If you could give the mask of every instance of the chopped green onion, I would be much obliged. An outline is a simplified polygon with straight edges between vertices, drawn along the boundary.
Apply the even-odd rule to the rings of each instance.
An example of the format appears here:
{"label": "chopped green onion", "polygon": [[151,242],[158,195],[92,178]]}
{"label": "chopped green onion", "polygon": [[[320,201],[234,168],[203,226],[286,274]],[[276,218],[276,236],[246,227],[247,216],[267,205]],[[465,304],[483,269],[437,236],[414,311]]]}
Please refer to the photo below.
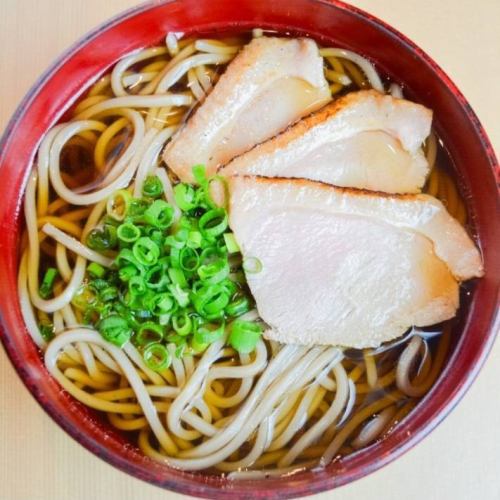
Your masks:
{"label": "chopped green onion", "polygon": [[227,315],[235,317],[242,315],[250,310],[250,304],[249,299],[245,296],[235,299],[229,303],[225,310]]}
{"label": "chopped green onion", "polygon": [[53,324],[42,323],[44,324],[39,324],[39,328],[40,334],[42,337],[46,342],[50,342],[54,337],[55,336]]}
{"label": "chopped green onion", "polygon": [[206,184],[207,182],[206,173],[206,169],[204,165],[202,164],[197,164],[199,165],[194,165],[192,168],[192,172],[195,179],[198,184],[202,186]]}
{"label": "chopped green onion", "polygon": [[200,232],[198,231],[190,231],[188,235],[188,237],[186,241],[186,245],[190,248],[196,249],[201,247],[202,241],[202,236]]}
{"label": "chopped green onion", "polygon": [[172,224],[174,216],[174,211],[173,207],[166,202],[162,200],[155,200],[145,211],[143,216],[145,222],[153,226],[164,229],[168,227]]}
{"label": "chopped green onion", "polygon": [[169,324],[171,317],[171,315],[169,314],[162,314],[158,316],[158,318],[159,324],[165,326]]}
{"label": "chopped green onion", "polygon": [[99,299],[103,302],[108,302],[118,297],[118,290],[116,287],[112,286],[107,286],[106,288],[102,289],[99,293]]}
{"label": "chopped green onion", "polygon": [[96,301],[96,296],[89,286],[81,286],[78,290],[73,297],[70,303],[75,306],[78,310],[84,311],[90,306],[94,305]]}
{"label": "chopped green onion", "polygon": [[147,231],[147,234],[151,239],[154,243],[156,243],[161,249],[164,245],[164,237],[163,230],[155,228],[150,228],[154,230]]}
{"label": "chopped green onion", "polygon": [[193,323],[188,313],[184,309],[184,311],[176,313],[172,318],[172,326],[178,335],[185,336],[191,333],[192,329]]}
{"label": "chopped green onion", "polygon": [[134,300],[138,303],[137,309],[139,310],[134,313],[143,318],[149,318],[153,317],[153,311],[156,305],[155,294],[154,290],[146,289],[143,294],[134,296]]}
{"label": "chopped green onion", "polygon": [[254,322],[239,320],[235,320],[231,325],[231,329],[229,337],[229,343],[234,349],[240,353],[249,353],[254,350],[261,335],[263,330],[262,326]]}
{"label": "chopped green onion", "polygon": [[219,324],[206,323],[197,326],[194,332],[194,339],[200,344],[210,344],[222,338],[224,334],[225,325],[224,321]]}
{"label": "chopped green onion", "polygon": [[123,248],[119,253],[115,259],[114,264],[120,269],[127,267],[131,265],[137,269],[138,273],[142,273],[144,271],[143,266],[135,256],[132,250],[127,248]]}
{"label": "chopped green onion", "polygon": [[187,247],[180,249],[179,258],[179,263],[182,270],[189,272],[194,272],[198,268],[199,264],[199,256],[195,249]]}
{"label": "chopped green onion", "polygon": [[157,264],[161,266],[165,273],[166,272],[167,272],[170,266],[170,257],[167,255],[162,256],[164,257],[159,258]]}
{"label": "chopped green onion", "polygon": [[138,346],[145,346],[149,344],[158,342],[163,339],[164,332],[163,327],[155,323],[151,322],[144,322],[140,327],[138,331],[134,337],[134,343]]}
{"label": "chopped green onion", "polygon": [[134,313],[122,302],[113,302],[113,313],[117,314],[126,320],[129,325],[136,331],[140,326],[140,324],[137,320]]}
{"label": "chopped green onion", "polygon": [[217,259],[221,256],[221,252],[220,251],[217,247],[213,246],[209,246],[204,248],[200,255],[200,262],[203,264],[207,264]]}
{"label": "chopped green onion", "polygon": [[117,227],[117,235],[119,240],[126,243],[131,243],[135,241],[140,238],[141,234],[140,228],[134,224],[130,222],[126,222]]}
{"label": "chopped green onion", "polygon": [[209,206],[207,202],[205,187],[202,188],[197,190],[196,193],[196,207],[200,208],[205,209]]}
{"label": "chopped green onion", "polygon": [[153,315],[150,310],[138,308],[137,307],[135,311],[134,309],[134,316],[140,319],[144,320],[153,318]]}
{"label": "chopped green onion", "polygon": [[175,357],[179,359],[180,359],[183,357],[187,344],[185,340],[184,341],[184,342],[179,344],[176,348],[175,351]]}
{"label": "chopped green onion", "polygon": [[200,217],[199,224],[199,229],[201,233],[205,238],[209,239],[213,239],[222,234],[226,229],[228,225],[228,221],[227,212],[223,209],[213,209],[208,211]]}
{"label": "chopped green onion", "polygon": [[121,222],[122,221],[117,221],[117,220],[113,218],[108,215],[105,215],[101,221],[103,225],[110,225],[115,227],[115,228],[119,226]]}
{"label": "chopped green onion", "polygon": [[127,190],[123,189],[115,192],[112,196],[108,198],[106,209],[108,215],[118,221],[124,220],[129,208],[132,198],[130,193]]}
{"label": "chopped green onion", "polygon": [[116,247],[117,241],[117,231],[115,226],[109,224],[105,224],[102,228],[96,228],[90,231],[86,238],[86,243],[89,248],[96,251],[100,252],[112,249]]}
{"label": "chopped green onion", "polygon": [[58,275],[57,269],[49,267],[46,271],[41,284],[39,291],[40,296],[44,299],[48,299],[52,295],[53,291],[53,287],[55,280]]}
{"label": "chopped green onion", "polygon": [[147,266],[154,265],[157,261],[160,255],[160,250],[157,244],[153,242],[150,238],[146,237],[141,237],[133,244],[132,251],[134,256],[140,264]]}
{"label": "chopped green onion", "polygon": [[154,300],[154,313],[160,316],[170,314],[176,310],[177,306],[176,302],[171,294],[166,292],[159,294],[155,295]]}
{"label": "chopped green onion", "polygon": [[181,249],[173,247],[170,250],[170,262],[172,267],[175,268],[180,268],[180,253]]}
{"label": "chopped green onion", "polygon": [[175,234],[175,236],[178,241],[183,243],[183,246],[185,246],[187,242],[189,237],[189,233],[192,228],[190,224],[188,224],[184,221],[181,221],[179,228]]}
{"label": "chopped green onion", "polygon": [[157,264],[147,271],[145,277],[145,283],[147,287],[153,289],[157,290],[161,290],[165,289],[170,280],[168,276],[164,271],[164,266]]}
{"label": "chopped green onion", "polygon": [[97,278],[93,280],[88,284],[95,290],[98,291],[103,289],[107,287],[108,285],[108,281],[104,279],[98,278]]}
{"label": "chopped green onion", "polygon": [[119,269],[118,273],[120,280],[126,282],[130,280],[130,278],[139,274],[140,274],[140,271],[136,266],[132,265],[128,265]]}
{"label": "chopped green onion", "polygon": [[143,185],[142,192],[144,196],[152,198],[156,198],[160,196],[163,192],[163,185],[160,179],[156,176],[148,176],[145,180]]}
{"label": "chopped green onion", "polygon": [[97,326],[102,337],[107,341],[122,348],[130,338],[132,334],[132,331],[129,326],[127,321],[123,318],[115,314],[113,314],[101,320]]}
{"label": "chopped green onion", "polygon": [[208,207],[213,208],[226,208],[229,196],[227,182],[227,180],[224,176],[216,175],[211,177],[208,181],[203,187],[205,197],[205,201]]}
{"label": "chopped green onion", "polygon": [[122,298],[122,302],[127,306],[129,310],[133,310],[133,314],[139,316],[137,317],[142,317],[142,315],[137,313],[143,308],[143,299],[140,295],[136,295],[129,293],[131,292],[126,292]]}
{"label": "chopped green onion", "polygon": [[178,334],[170,333],[171,334],[167,335],[166,340],[168,343],[172,343],[178,346],[183,344],[186,343],[186,339]]}
{"label": "chopped green onion", "polygon": [[208,319],[216,319],[222,317],[225,309],[229,302],[229,297],[223,286],[218,284],[216,285],[205,285],[203,286],[193,294],[193,303],[197,312],[202,316]]}
{"label": "chopped green onion", "polygon": [[210,263],[201,266],[196,270],[201,280],[208,284],[215,284],[220,282],[227,278],[229,275],[230,270],[228,261],[224,258],[218,258],[218,259]]}
{"label": "chopped green onion", "polygon": [[172,267],[168,269],[168,274],[170,278],[170,279],[174,285],[178,285],[181,287],[187,287],[187,283],[186,278],[182,269]]}
{"label": "chopped green onion", "polygon": [[184,232],[179,231],[174,235],[167,236],[164,241],[165,245],[167,245],[174,249],[178,249],[179,250],[185,246],[186,244],[186,240],[184,237]]}
{"label": "chopped green onion", "polygon": [[229,253],[226,246],[225,242],[223,238],[218,238],[220,239],[216,240],[215,245],[218,250],[219,254],[225,256],[225,257],[228,256]]}
{"label": "chopped green onion", "polygon": [[233,233],[224,233],[223,237],[229,254],[241,252],[239,246],[236,241],[235,237]]}
{"label": "chopped green onion", "polygon": [[147,200],[139,198],[132,198],[129,204],[127,216],[133,220],[140,220],[145,211],[151,203]]}
{"label": "chopped green onion", "polygon": [[248,257],[243,260],[243,262],[242,266],[245,272],[251,274],[253,274],[261,272],[262,268],[263,267],[261,262],[258,258],[254,257]]}
{"label": "chopped green onion", "polygon": [[[174,222],[174,208],[162,198],[163,188],[161,180],[155,176],[147,177],[144,181],[141,198],[133,198],[127,190],[116,191],[108,200],[107,213],[87,238],[87,244],[93,249],[109,255],[109,250],[119,250],[110,270],[92,262],[87,268],[88,283],[81,287],[72,299],[72,304],[81,311],[84,321],[98,329],[103,338],[120,346],[130,340],[142,349],[145,362],[154,369],[161,370],[170,364],[173,351],[166,347],[167,342],[175,345],[175,355],[181,357],[189,353],[201,353],[210,343],[224,338],[226,318],[237,318],[250,310],[253,303],[247,291],[244,271],[257,272],[263,267],[258,259],[248,258],[243,262],[237,242],[228,228],[228,211],[220,205],[216,191],[226,187],[225,179],[207,176],[204,165],[196,165],[192,170],[198,186],[180,183],[174,187],[174,196],[182,215]],[[254,348],[260,326],[238,326],[230,327],[234,344],[244,350]],[[238,340],[242,330],[248,333],[245,342]]]}
{"label": "chopped green onion", "polygon": [[87,272],[91,275],[97,278],[101,278],[105,275],[106,271],[104,267],[99,264],[95,262],[91,262],[87,267]]}
{"label": "chopped green onion", "polygon": [[166,347],[159,343],[155,343],[148,345],[143,353],[143,358],[145,363],[147,367],[154,371],[162,371],[166,369],[170,366],[171,362],[171,357]]}
{"label": "chopped green onion", "polygon": [[177,204],[181,210],[186,212],[191,210],[196,207],[196,192],[194,188],[187,184],[181,183],[174,186],[174,197]]}
{"label": "chopped green onion", "polygon": [[128,282],[128,286],[130,294],[133,296],[142,295],[146,292],[147,289],[145,281],[141,276],[132,276]]}
{"label": "chopped green onion", "polygon": [[225,280],[219,283],[219,284],[228,296],[231,297],[237,292],[238,288],[238,287],[233,281],[229,279],[225,279]]}
{"label": "chopped green onion", "polygon": [[200,342],[193,336],[191,339],[191,341],[190,345],[192,350],[196,353],[200,353],[206,350],[206,349],[209,345],[208,343],[204,343]]}
{"label": "chopped green onion", "polygon": [[180,307],[186,307],[189,303],[189,293],[184,290],[177,284],[170,284],[169,286],[168,284],[168,289],[175,299]]}

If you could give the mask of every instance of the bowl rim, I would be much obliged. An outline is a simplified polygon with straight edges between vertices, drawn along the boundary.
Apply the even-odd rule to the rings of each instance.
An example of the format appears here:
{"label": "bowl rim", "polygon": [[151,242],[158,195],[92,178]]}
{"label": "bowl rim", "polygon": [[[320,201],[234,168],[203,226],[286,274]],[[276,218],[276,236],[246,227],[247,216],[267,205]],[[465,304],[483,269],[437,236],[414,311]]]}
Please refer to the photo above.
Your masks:
{"label": "bowl rim", "polygon": [[[0,311],[0,338],[9,359],[22,382],[40,406],[56,424],[93,454],[125,473],[143,481],[184,494],[207,498],[241,498],[235,491],[226,491],[212,485],[197,483],[187,480],[165,483],[153,475],[145,476],[126,459],[98,444],[90,437],[76,429],[47,402],[43,400],[41,394],[30,386],[31,376],[21,368],[20,360],[9,341],[9,337],[2,311]],[[458,388],[443,402],[437,408],[432,419],[423,424],[416,433],[410,436],[400,445],[394,448],[387,454],[372,461],[359,473],[340,482],[332,478],[323,481],[315,487],[287,488],[279,492],[279,498],[293,498],[324,491],[343,485],[366,476],[388,464],[405,453],[423,439],[443,421],[461,400],[477,376],[490,352],[500,328],[500,297],[497,292],[496,305],[496,312],[492,314],[487,331],[487,337],[478,349],[474,365],[461,380]],[[480,121],[465,97],[445,72],[429,55],[402,33],[370,13],[339,0],[313,0],[348,12],[397,39],[406,48],[412,51],[433,69],[441,83],[456,97],[460,106],[477,134],[497,182],[497,192],[496,205],[500,208],[500,188],[498,184],[500,169],[493,147]],[[88,43],[104,32],[130,18],[152,9],[179,0],[149,0],[123,11],[96,26],[81,37],[58,56],[33,84],[20,102],[6,126],[0,140],[0,166],[10,139],[16,131],[17,124],[27,111],[40,90],[67,61]]]}

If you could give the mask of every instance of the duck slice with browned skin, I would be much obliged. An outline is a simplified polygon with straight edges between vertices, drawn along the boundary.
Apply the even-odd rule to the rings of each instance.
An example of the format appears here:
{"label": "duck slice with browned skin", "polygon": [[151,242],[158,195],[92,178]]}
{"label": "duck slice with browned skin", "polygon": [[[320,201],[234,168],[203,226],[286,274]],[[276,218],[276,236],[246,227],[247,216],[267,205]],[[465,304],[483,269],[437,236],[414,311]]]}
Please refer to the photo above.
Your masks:
{"label": "duck slice with browned skin", "polygon": [[454,316],[459,305],[459,282],[483,275],[481,255],[462,226],[450,216],[441,202],[429,195],[383,195],[366,191],[330,186],[312,181],[247,177],[233,177],[229,180],[230,198],[230,224],[245,260],[258,259],[263,267],[259,272],[245,274],[260,316],[269,326],[266,337],[280,342],[310,345],[325,344],[357,348],[374,347],[401,335],[411,326],[427,326],[441,322]]}
{"label": "duck slice with browned skin", "polygon": [[331,99],[328,85],[323,73],[323,61],[315,41],[308,39],[293,39],[265,37],[253,40],[245,46],[228,67],[204,102],[165,149],[164,160],[183,182],[193,182],[192,165],[205,164],[209,175],[213,174],[218,166],[223,165],[238,155],[247,151],[257,144],[272,137],[300,118],[318,109]]}
{"label": "duck slice with browned skin", "polygon": [[325,107],[320,111],[304,119],[283,133],[233,160],[219,172],[224,175],[259,175],[269,177],[303,178],[320,181],[339,186],[360,188],[391,193],[418,193],[423,186],[429,170],[429,166],[421,146],[430,133],[433,112],[423,106],[371,90],[350,93]]}

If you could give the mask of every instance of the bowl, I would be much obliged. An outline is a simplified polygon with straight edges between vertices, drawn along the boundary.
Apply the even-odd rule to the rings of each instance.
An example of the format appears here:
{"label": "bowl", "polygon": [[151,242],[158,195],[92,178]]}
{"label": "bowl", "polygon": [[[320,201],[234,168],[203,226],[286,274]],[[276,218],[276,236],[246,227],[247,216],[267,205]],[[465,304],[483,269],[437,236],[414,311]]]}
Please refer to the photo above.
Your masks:
{"label": "bowl", "polygon": [[[1,143],[0,154],[0,198],[3,202],[0,208],[1,239],[0,244],[1,338],[14,367],[29,390],[49,415],[76,440],[96,455],[129,474],[162,487],[186,494],[210,498],[292,498],[335,488],[372,472],[398,457],[429,433],[452,409],[472,383],[492,345],[499,323],[497,315],[500,274],[500,225],[494,215],[499,213],[499,195],[495,180],[499,167],[488,139],[470,105],[443,71],[420,49],[400,33],[366,13],[338,1],[306,0],[173,0],[143,5],[124,13],[94,30],[59,58],[31,89],[11,119]],[[41,137],[64,113],[97,77],[108,70],[119,58],[132,51],[157,42],[170,30],[189,33],[252,28],[259,27],[310,35],[322,42],[351,49],[375,61],[383,73],[404,85],[407,96],[435,110],[435,128],[449,151],[466,200],[473,231],[484,257],[486,276],[477,282],[468,305],[456,327],[454,347],[443,372],[434,387],[407,418],[384,439],[361,451],[318,472],[303,472],[292,476],[255,481],[230,481],[225,478],[175,470],[155,462],[146,457],[124,436],[109,427],[101,416],[71,398],[47,373],[38,350],[26,331],[17,299],[16,286],[24,187]]]}

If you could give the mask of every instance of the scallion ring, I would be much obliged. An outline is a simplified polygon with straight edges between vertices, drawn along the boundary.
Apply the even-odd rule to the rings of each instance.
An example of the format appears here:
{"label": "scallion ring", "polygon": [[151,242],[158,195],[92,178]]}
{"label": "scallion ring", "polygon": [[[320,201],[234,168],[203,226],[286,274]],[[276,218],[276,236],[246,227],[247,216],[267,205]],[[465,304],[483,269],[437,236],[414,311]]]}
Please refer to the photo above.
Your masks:
{"label": "scallion ring", "polygon": [[201,266],[196,270],[201,280],[208,284],[214,284],[218,283],[222,281],[229,276],[230,269],[229,268],[229,264],[226,258],[218,258],[218,259],[210,263]]}
{"label": "scallion ring", "polygon": [[138,331],[133,338],[133,342],[138,346],[144,346],[161,341],[163,338],[164,332],[163,327],[153,322],[145,322],[140,326]]}
{"label": "scallion ring", "polygon": [[160,316],[174,313],[177,308],[176,300],[175,302],[173,295],[168,292],[157,294],[154,297],[154,307],[153,311],[156,315]]}
{"label": "scallion ring", "polygon": [[101,278],[105,275],[106,271],[104,267],[99,264],[95,262],[91,262],[87,267],[86,271],[92,276],[97,278]]}
{"label": "scallion ring", "polygon": [[121,348],[130,338],[133,333],[126,320],[117,314],[113,314],[101,320],[97,326],[99,332],[105,340]]}
{"label": "scallion ring", "polygon": [[143,184],[142,191],[143,196],[152,198],[156,198],[160,196],[163,192],[163,185],[160,179],[156,176],[148,176],[145,180]]}
{"label": "scallion ring", "polygon": [[166,347],[159,343],[154,343],[147,346],[143,353],[143,358],[146,366],[152,370],[157,372],[162,371],[166,369],[170,366],[171,362],[171,357]]}
{"label": "scallion ring", "polygon": [[204,323],[196,327],[194,334],[194,338],[198,344],[210,344],[216,341],[221,339],[224,335],[225,323],[222,321],[220,324]]}
{"label": "scallion ring", "polygon": [[254,350],[262,334],[263,329],[262,326],[254,322],[239,320],[234,320],[230,328],[230,333],[228,341],[231,346],[240,353],[248,354]]}
{"label": "scallion ring", "polygon": [[177,204],[182,211],[186,212],[191,210],[196,207],[196,193],[195,189],[191,186],[183,183],[178,183],[174,188],[174,197]]}
{"label": "scallion ring", "polygon": [[250,309],[250,301],[246,296],[242,296],[231,301],[228,305],[225,310],[226,314],[229,316],[237,317],[249,311]]}
{"label": "scallion ring", "polygon": [[132,243],[139,239],[141,235],[140,228],[134,224],[130,222],[126,222],[117,227],[117,236],[119,240],[125,243]]}
{"label": "scallion ring", "polygon": [[115,192],[108,200],[106,206],[106,210],[108,215],[114,219],[118,221],[124,220],[127,214],[132,198],[131,194],[127,190],[123,189]]}
{"label": "scallion ring", "polygon": [[193,323],[188,313],[184,310],[175,314],[172,318],[172,326],[178,335],[185,336],[192,332]]}
{"label": "scallion ring", "polygon": [[227,212],[223,209],[213,209],[208,211],[200,217],[199,222],[199,229],[201,233],[205,238],[214,240],[218,236],[224,233],[227,228],[228,224],[228,219]]}
{"label": "scallion ring", "polygon": [[261,262],[258,258],[254,257],[248,257],[243,260],[243,262],[242,266],[245,272],[251,274],[255,274],[261,272],[263,267]]}
{"label": "scallion ring", "polygon": [[178,268],[170,267],[168,270],[168,275],[171,281],[174,285],[178,285],[181,287],[187,287],[187,281],[184,273],[182,269]]}
{"label": "scallion ring", "polygon": [[148,288],[156,290],[161,290],[165,289],[170,280],[168,275],[165,271],[163,266],[158,263],[152,267],[148,269],[145,275],[145,283]]}
{"label": "scallion ring", "polygon": [[141,265],[150,266],[156,264],[160,255],[160,250],[157,244],[153,242],[150,238],[146,237],[141,237],[133,244],[132,251],[134,256]]}
{"label": "scallion ring", "polygon": [[144,221],[152,226],[164,229],[168,227],[172,224],[174,217],[174,210],[172,206],[166,202],[162,200],[155,200],[145,211],[143,215]]}
{"label": "scallion ring", "polygon": [[115,226],[109,224],[105,224],[102,228],[96,228],[90,231],[86,238],[86,243],[88,247],[99,252],[112,249],[116,247],[118,241],[117,236],[117,231]]}
{"label": "scallion ring", "polygon": [[145,281],[143,277],[137,275],[131,277],[128,282],[129,293],[133,296],[141,295],[145,294],[147,289]]}
{"label": "scallion ring", "polygon": [[189,247],[185,247],[180,250],[179,256],[179,260],[180,268],[184,271],[189,272],[193,272],[197,270],[200,261],[199,256],[196,250]]}

